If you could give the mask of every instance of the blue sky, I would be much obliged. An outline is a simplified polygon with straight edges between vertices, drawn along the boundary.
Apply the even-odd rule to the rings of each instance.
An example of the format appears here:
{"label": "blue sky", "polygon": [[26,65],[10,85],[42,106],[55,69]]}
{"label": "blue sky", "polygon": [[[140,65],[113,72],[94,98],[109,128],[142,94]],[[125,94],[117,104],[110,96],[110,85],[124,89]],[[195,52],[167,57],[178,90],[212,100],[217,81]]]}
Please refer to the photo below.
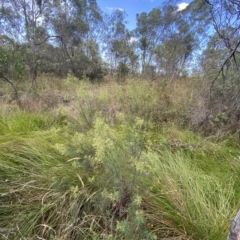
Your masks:
{"label": "blue sky", "polygon": [[[97,2],[99,6],[104,12],[111,13],[111,11],[118,9],[124,10],[127,14],[128,15],[127,19],[128,23],[128,28],[131,30],[135,28],[136,24],[136,14],[139,13],[146,12],[150,12],[153,8],[161,6],[163,0],[97,0]],[[189,0],[183,0],[182,3],[188,3],[191,1]],[[184,5],[185,4],[181,5],[184,6]]]}

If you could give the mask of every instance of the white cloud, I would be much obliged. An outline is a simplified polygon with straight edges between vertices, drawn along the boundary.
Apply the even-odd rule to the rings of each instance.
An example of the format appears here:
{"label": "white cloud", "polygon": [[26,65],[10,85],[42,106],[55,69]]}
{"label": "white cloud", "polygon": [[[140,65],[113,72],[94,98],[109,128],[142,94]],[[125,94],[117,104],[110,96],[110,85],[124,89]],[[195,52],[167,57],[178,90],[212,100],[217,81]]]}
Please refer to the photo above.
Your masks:
{"label": "white cloud", "polygon": [[39,16],[41,17],[37,18],[37,22],[38,26],[43,26],[45,19],[43,16]]}
{"label": "white cloud", "polygon": [[112,11],[116,10],[124,12],[124,9],[122,8],[111,7],[107,6],[106,9],[110,10],[108,11]]}
{"label": "white cloud", "polygon": [[132,43],[136,41],[137,39],[133,37],[132,36],[129,40],[129,43]]}
{"label": "white cloud", "polygon": [[184,2],[179,4],[178,5],[178,11],[181,11],[185,9],[189,4]]}
{"label": "white cloud", "polygon": [[113,7],[109,7],[107,6],[106,8],[111,11],[115,10],[114,9]]}

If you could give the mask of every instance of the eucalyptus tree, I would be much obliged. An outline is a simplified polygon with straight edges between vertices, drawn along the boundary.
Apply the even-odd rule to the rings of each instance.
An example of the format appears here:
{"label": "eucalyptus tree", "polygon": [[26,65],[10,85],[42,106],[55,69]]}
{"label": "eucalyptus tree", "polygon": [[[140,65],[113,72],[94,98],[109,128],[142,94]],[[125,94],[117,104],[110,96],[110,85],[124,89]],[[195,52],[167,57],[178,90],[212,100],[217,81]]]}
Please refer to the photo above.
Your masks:
{"label": "eucalyptus tree", "polygon": [[99,57],[98,48],[98,42],[97,40],[99,25],[102,21],[102,16],[100,11],[95,0],[71,0],[67,1],[55,0],[52,6],[51,23],[52,30],[55,35],[59,36],[57,45],[63,50],[63,60],[65,64],[66,71],[71,68],[71,71],[75,76],[80,77],[84,74],[90,74],[94,69],[94,67],[99,67],[101,61]]}
{"label": "eucalyptus tree", "polygon": [[166,77],[170,83],[174,78],[179,76],[184,73],[184,68],[186,63],[190,58],[195,46],[196,40],[194,33],[189,24],[184,18],[184,14],[175,6],[167,5],[163,7],[164,11],[164,16],[163,20],[166,25],[168,30],[165,33],[163,37],[161,42],[157,45],[153,51],[158,71]]}
{"label": "eucalyptus tree", "polygon": [[135,40],[133,36],[126,26],[126,18],[127,16],[125,12],[120,9],[118,9],[110,14],[105,14],[105,24],[104,31],[102,34],[102,47],[104,54],[105,58],[108,62],[109,66],[111,70],[111,74],[118,72],[118,76],[121,78],[126,76],[129,72],[134,73],[136,69],[136,63],[138,58],[135,52],[134,48],[135,44]]}
{"label": "eucalyptus tree", "polygon": [[205,53],[205,63],[210,55],[212,60],[213,58],[217,70],[211,76],[210,90],[211,104],[215,109],[215,111],[224,114],[224,124],[229,124],[236,127],[240,120],[240,83],[239,79],[240,69],[240,18],[239,11],[240,5],[239,1],[233,0],[205,0],[205,4],[207,5],[214,34],[214,35]]}
{"label": "eucalyptus tree", "polygon": [[185,10],[181,11],[181,14],[184,21],[188,23],[191,35],[195,40],[193,47],[193,53],[198,57],[196,62],[201,68],[205,83],[208,90],[204,89],[204,93],[201,93],[202,109],[196,111],[196,115],[202,115],[201,119],[199,118],[198,124],[202,126],[210,122],[210,117],[218,121],[217,125],[219,126],[223,124],[234,124],[240,120],[240,86],[239,82],[240,62],[240,32],[239,1],[231,0],[193,0]]}
{"label": "eucalyptus tree", "polygon": [[[179,75],[184,67],[187,60],[191,55],[194,48],[195,38],[190,26],[184,18],[184,14],[178,10],[178,7],[171,2],[165,2],[161,7],[155,8],[149,13],[144,12],[137,15],[137,27],[135,31],[136,36],[139,40],[139,49],[141,53],[142,67],[142,73],[146,73],[149,74],[149,68],[156,72],[156,74],[161,74],[168,78],[168,81],[171,82],[175,76]],[[152,71],[151,76],[155,75]]]}
{"label": "eucalyptus tree", "polygon": [[0,6],[0,34],[3,35],[7,36],[16,40],[16,39],[19,35],[20,28],[19,23],[19,16],[14,10],[11,6],[11,1],[9,0],[0,0],[1,5]]}
{"label": "eucalyptus tree", "polygon": [[48,36],[47,29],[48,16],[50,12],[51,1],[43,0],[1,0],[1,12],[4,13],[5,19],[4,23],[2,23],[4,33],[13,38],[17,42],[24,47],[25,56],[26,56],[25,60],[30,72],[32,83],[32,87],[35,88],[36,84],[37,70],[38,64],[39,42],[44,42],[47,36]]}
{"label": "eucalyptus tree", "polygon": [[23,76],[25,75],[24,56],[25,55],[22,55],[20,51],[16,51],[19,46],[18,45],[13,39],[5,35],[1,35],[0,38],[0,78],[1,78],[10,84],[13,90],[15,99],[20,107],[22,105],[21,104],[18,93],[16,84],[14,80],[14,79],[18,78],[19,79]]}
{"label": "eucalyptus tree", "polygon": [[11,85],[14,93],[14,96],[19,106],[21,105],[18,93],[16,84],[15,79],[21,79],[25,74],[24,54],[20,51],[20,47],[16,40],[18,35],[17,35],[19,28],[18,22],[20,17],[15,13],[11,7],[10,1],[4,1],[2,0],[0,8],[0,79],[2,79]]}
{"label": "eucalyptus tree", "polygon": [[162,10],[159,8],[154,8],[150,13],[142,12],[141,14],[137,14],[137,26],[134,32],[137,39],[139,39],[139,48],[141,52],[141,69],[143,74],[146,69],[146,65],[150,65],[153,57],[153,51],[156,46],[162,41],[163,34],[164,34],[166,30],[166,25],[165,27],[162,23]]}
{"label": "eucalyptus tree", "polygon": [[222,45],[228,52],[225,57],[223,62],[219,70],[218,76],[213,80],[212,85],[216,80],[220,73],[224,75],[224,71],[227,70],[229,65],[235,64],[236,71],[240,71],[240,64],[237,60],[240,54],[240,18],[239,11],[240,5],[239,1],[233,0],[222,0],[218,1],[212,0],[205,0],[206,4],[207,3],[211,18],[211,22],[214,29]]}
{"label": "eucalyptus tree", "polygon": [[127,16],[125,12],[118,9],[117,9],[109,14],[105,14],[104,17],[104,30],[102,34],[102,47],[104,54],[104,56],[107,61],[108,62],[111,74],[112,74],[116,71],[120,58],[123,57],[124,52],[124,47],[126,46],[125,42],[126,32],[126,16]]}

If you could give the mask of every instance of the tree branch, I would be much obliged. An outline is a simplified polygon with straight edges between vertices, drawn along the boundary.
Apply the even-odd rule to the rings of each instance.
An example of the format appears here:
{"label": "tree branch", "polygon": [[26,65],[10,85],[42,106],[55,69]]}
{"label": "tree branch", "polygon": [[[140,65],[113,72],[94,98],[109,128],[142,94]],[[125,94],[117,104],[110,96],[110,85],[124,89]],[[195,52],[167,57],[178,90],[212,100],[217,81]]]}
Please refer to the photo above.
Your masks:
{"label": "tree branch", "polygon": [[34,43],[34,45],[40,45],[46,42],[48,39],[53,38],[60,38],[61,42],[63,42],[63,41],[61,36],[47,36],[43,41],[38,43]]}
{"label": "tree branch", "polygon": [[218,77],[219,77],[220,73],[222,73],[224,77],[224,69],[225,65],[229,62],[231,58],[234,58],[235,61],[235,55],[234,57],[237,48],[240,46],[240,40],[235,47],[229,55],[225,60],[222,65],[220,69],[221,70],[219,70],[217,75],[211,83],[210,92],[214,84]]}
{"label": "tree branch", "polygon": [[0,70],[0,77],[1,77],[10,84],[14,92],[15,98],[15,99],[17,102],[19,106],[20,107],[21,107],[21,103],[19,98],[16,86],[12,80],[10,79]]}
{"label": "tree branch", "polygon": [[235,0],[228,0],[233,4],[234,4],[238,6],[239,9],[240,7],[240,2]]}

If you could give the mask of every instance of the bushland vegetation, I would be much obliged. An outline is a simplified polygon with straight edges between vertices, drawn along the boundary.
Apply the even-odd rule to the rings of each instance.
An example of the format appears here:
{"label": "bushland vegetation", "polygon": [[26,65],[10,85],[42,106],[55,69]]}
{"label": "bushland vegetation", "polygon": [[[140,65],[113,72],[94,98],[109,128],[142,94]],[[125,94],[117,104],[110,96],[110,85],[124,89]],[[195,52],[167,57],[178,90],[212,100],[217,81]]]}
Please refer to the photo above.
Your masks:
{"label": "bushland vegetation", "polygon": [[125,12],[118,10],[109,15],[102,12],[95,1],[28,1],[2,0],[0,10],[0,203],[0,239],[44,239],[48,240],[87,239],[166,239],[219,240],[227,238],[231,220],[239,209],[240,164],[239,43],[239,33],[238,2],[230,0],[218,3],[214,1],[192,1],[186,9],[180,11],[176,1],[168,1],[148,13],[139,13],[136,17],[137,25],[133,32],[127,29]]}

